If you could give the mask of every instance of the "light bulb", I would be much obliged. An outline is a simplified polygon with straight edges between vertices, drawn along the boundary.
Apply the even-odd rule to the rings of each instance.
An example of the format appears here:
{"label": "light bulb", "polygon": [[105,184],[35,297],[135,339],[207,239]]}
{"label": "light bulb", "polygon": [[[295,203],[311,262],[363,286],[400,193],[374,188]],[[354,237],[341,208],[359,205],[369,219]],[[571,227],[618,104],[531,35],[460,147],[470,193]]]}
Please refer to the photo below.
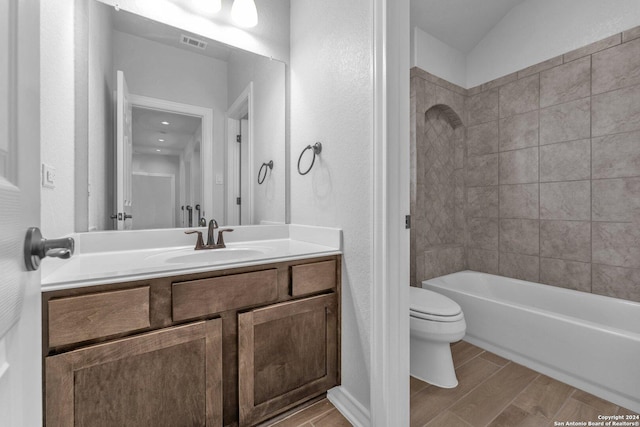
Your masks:
{"label": "light bulb", "polygon": [[192,2],[194,8],[198,10],[198,12],[209,15],[214,14],[220,11],[222,7],[221,0],[195,0]]}
{"label": "light bulb", "polygon": [[231,11],[231,16],[234,22],[239,26],[247,28],[254,27],[257,25],[258,21],[257,9],[254,0],[234,0]]}

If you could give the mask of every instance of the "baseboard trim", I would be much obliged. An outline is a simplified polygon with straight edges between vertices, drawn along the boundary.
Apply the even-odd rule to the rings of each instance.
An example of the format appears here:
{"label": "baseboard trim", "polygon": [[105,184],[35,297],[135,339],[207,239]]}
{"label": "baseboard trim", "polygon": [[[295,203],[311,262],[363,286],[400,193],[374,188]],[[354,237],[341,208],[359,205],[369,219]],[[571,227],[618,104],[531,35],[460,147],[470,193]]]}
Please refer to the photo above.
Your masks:
{"label": "baseboard trim", "polygon": [[338,386],[331,389],[327,392],[327,398],[342,414],[348,421],[356,427],[369,427],[371,424],[369,411],[347,391],[342,386]]}

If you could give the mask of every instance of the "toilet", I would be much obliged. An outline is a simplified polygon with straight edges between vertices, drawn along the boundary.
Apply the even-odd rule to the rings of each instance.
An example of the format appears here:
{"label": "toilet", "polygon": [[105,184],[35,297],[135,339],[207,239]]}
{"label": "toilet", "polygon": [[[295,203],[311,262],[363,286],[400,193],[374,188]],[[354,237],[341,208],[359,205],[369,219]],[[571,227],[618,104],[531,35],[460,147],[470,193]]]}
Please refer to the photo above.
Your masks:
{"label": "toilet", "polygon": [[465,334],[466,325],[461,308],[457,303],[443,295],[422,288],[410,287],[410,373],[414,377],[436,386],[444,388],[455,388],[458,384],[454,368],[450,347],[450,343],[455,342],[463,338]]}

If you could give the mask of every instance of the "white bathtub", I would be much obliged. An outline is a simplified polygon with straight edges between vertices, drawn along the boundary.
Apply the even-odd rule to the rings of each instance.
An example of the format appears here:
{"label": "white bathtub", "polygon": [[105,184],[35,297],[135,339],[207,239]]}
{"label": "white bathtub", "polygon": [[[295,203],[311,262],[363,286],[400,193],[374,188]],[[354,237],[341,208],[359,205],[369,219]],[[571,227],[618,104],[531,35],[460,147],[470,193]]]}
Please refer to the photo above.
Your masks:
{"label": "white bathtub", "polygon": [[640,304],[623,300],[471,271],[464,271],[424,281],[422,287],[445,295],[458,303],[463,310],[467,325],[466,340],[475,345],[636,412],[640,412]]}

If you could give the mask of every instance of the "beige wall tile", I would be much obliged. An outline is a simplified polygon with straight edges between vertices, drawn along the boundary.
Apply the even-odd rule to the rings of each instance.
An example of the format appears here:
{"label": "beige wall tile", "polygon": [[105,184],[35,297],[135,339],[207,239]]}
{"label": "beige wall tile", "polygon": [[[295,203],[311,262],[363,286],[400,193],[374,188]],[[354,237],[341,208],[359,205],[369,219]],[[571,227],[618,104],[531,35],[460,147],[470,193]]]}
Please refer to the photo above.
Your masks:
{"label": "beige wall tile", "polygon": [[522,70],[517,73],[519,78],[526,77],[546,70],[560,65],[563,63],[563,59],[562,55],[555,57],[537,64],[533,65]]}
{"label": "beige wall tile", "polygon": [[538,182],[538,147],[534,147],[517,150],[504,152],[500,153],[499,165],[500,175],[500,184],[518,184]]}
{"label": "beige wall tile", "polygon": [[470,218],[477,217],[494,218],[499,216],[499,202],[498,198],[499,192],[498,186],[492,186],[490,187],[471,187],[467,189],[467,213]]}
{"label": "beige wall tile", "polygon": [[464,270],[466,265],[464,246],[451,246],[449,247],[438,247],[424,251],[424,276],[415,278],[420,282],[425,280]]}
{"label": "beige wall tile", "polygon": [[492,80],[481,85],[481,90],[483,91],[492,89],[497,88],[518,79],[518,73],[514,72],[496,79]]}
{"label": "beige wall tile", "polygon": [[586,292],[591,292],[591,264],[587,263],[547,258],[540,258],[540,283]]}
{"label": "beige wall tile", "polygon": [[591,178],[591,141],[588,139],[540,146],[540,182],[576,180],[583,180]]}
{"label": "beige wall tile", "polygon": [[500,185],[500,217],[504,218],[539,219],[539,184],[521,184],[517,185]]}
{"label": "beige wall tile", "polygon": [[540,111],[540,145],[573,140],[584,139],[590,137],[590,97],[546,108]]}
{"label": "beige wall tile", "polygon": [[546,257],[585,262],[591,262],[591,221],[547,221],[543,220],[540,224],[540,255]]}
{"label": "beige wall tile", "polygon": [[623,32],[622,35],[622,42],[624,43],[635,39],[640,38],[640,26],[638,26]]}
{"label": "beige wall tile", "polygon": [[468,247],[473,248],[491,250],[498,250],[498,238],[499,234],[498,225],[498,219],[478,218],[473,218],[468,220]]}
{"label": "beige wall tile", "polygon": [[492,274],[499,274],[498,264],[499,260],[498,251],[486,250],[471,248],[469,248],[467,252],[468,262],[468,268],[471,270]]}
{"label": "beige wall tile", "polygon": [[488,155],[469,157],[467,160],[467,164],[465,182],[468,187],[496,185],[498,184],[498,154],[490,154]]}
{"label": "beige wall tile", "polygon": [[640,177],[634,178],[627,178],[596,180],[592,181],[592,216],[592,221],[631,222],[640,222]]}
{"label": "beige wall tile", "polygon": [[599,136],[632,131],[640,130],[640,85],[629,87],[593,96],[592,99],[592,132],[593,136]]}
{"label": "beige wall tile", "polygon": [[640,40],[635,40],[600,52],[593,55],[593,64],[592,93],[597,94],[634,85],[640,84]]}
{"label": "beige wall tile", "polygon": [[482,92],[476,95],[467,98],[467,107],[468,121],[467,123],[469,126],[486,122],[498,119],[499,97],[497,88],[489,91]]}
{"label": "beige wall tile", "polygon": [[625,223],[616,223],[594,222],[592,225],[593,232],[592,239],[592,262],[594,263],[633,268],[640,268],[640,229],[637,224]]}
{"label": "beige wall tile", "polygon": [[436,86],[436,103],[448,106],[458,115],[463,124],[466,123],[465,118],[465,96],[464,96],[449,89],[444,88],[440,86]]}
{"label": "beige wall tile", "polygon": [[499,140],[498,125],[497,121],[494,121],[467,127],[467,154],[470,156],[474,156],[499,152],[498,151],[498,142]]}
{"label": "beige wall tile", "polygon": [[633,301],[640,302],[640,269],[635,269],[603,265],[597,264],[593,264],[593,285],[592,292],[601,295],[625,299]]}
{"label": "beige wall tile", "polygon": [[539,108],[539,75],[534,75],[507,84],[499,88],[500,94],[500,117],[502,118],[517,114],[528,112]]}
{"label": "beige wall tile", "polygon": [[540,107],[545,107],[568,102],[590,96],[591,92],[591,61],[590,57],[586,57],[545,71],[540,74]]}
{"label": "beige wall tile", "polygon": [[640,176],[640,132],[631,132],[595,138],[592,141],[593,159],[592,170],[593,178],[612,178]]}
{"label": "beige wall tile", "polygon": [[621,34],[619,33],[605,39],[595,42],[583,47],[577,49],[568,53],[564,54],[564,62],[566,63],[580,58],[595,53],[613,46],[615,46],[621,43]]}
{"label": "beige wall tile", "polygon": [[533,256],[509,253],[500,253],[499,268],[500,275],[507,277],[534,282],[539,282],[539,264],[540,258],[537,256]]}
{"label": "beige wall tile", "polygon": [[539,111],[535,110],[527,113],[516,115],[500,120],[499,141],[500,151],[511,150],[537,146],[539,135]]}
{"label": "beige wall tile", "polygon": [[539,236],[540,226],[538,220],[516,219],[500,219],[500,251],[529,255],[539,255]]}
{"label": "beige wall tile", "polygon": [[590,181],[571,181],[569,182],[545,183],[540,183],[540,218],[552,220],[590,220],[591,216],[590,191]]}

